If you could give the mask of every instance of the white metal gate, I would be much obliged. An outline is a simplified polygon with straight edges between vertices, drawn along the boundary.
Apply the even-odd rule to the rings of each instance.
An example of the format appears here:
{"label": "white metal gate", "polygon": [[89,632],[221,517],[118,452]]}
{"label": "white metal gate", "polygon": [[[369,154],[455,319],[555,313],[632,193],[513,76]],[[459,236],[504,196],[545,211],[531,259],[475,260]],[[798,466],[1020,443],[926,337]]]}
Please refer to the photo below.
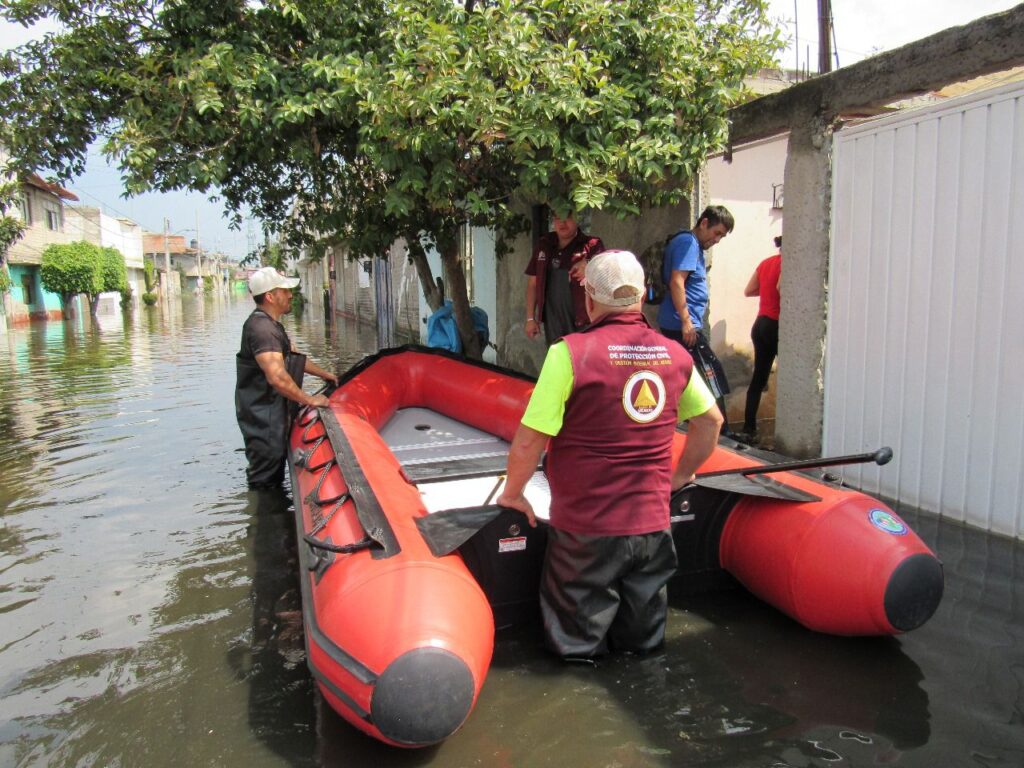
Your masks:
{"label": "white metal gate", "polygon": [[1024,84],[1016,84],[837,132],[834,145],[833,222],[825,376],[824,448],[827,455],[859,452],[890,444],[897,455],[888,467],[858,469],[846,474],[855,485],[905,503],[1002,534],[1024,538],[1024,248]]}

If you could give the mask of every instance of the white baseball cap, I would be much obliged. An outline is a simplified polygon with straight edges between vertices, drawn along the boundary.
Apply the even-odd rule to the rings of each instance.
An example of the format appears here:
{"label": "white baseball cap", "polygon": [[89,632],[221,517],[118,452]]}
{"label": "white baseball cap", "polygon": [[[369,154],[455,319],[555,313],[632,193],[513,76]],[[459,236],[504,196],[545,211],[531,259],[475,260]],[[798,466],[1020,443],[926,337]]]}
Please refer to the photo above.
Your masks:
{"label": "white baseball cap", "polygon": [[[590,259],[586,266],[585,277],[585,289],[594,301],[603,305],[617,307],[628,306],[638,303],[642,300],[645,288],[645,281],[643,269],[633,252],[621,250],[604,251]],[[631,289],[626,296],[621,296],[622,288]],[[621,294],[618,298],[614,295],[617,291]]]}
{"label": "white baseball cap", "polygon": [[278,288],[286,288],[291,289],[297,287],[300,281],[298,277],[287,277],[271,266],[267,266],[253,272],[248,281],[249,290],[254,297]]}

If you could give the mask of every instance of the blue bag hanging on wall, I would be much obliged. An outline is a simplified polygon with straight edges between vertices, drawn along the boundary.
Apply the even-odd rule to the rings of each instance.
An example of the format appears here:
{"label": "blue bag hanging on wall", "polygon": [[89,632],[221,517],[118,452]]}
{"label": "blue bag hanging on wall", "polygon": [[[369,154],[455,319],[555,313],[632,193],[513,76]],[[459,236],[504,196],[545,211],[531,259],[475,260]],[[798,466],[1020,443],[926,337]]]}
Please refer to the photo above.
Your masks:
{"label": "blue bag hanging on wall", "polygon": [[[427,335],[426,346],[443,349],[462,355],[463,349],[450,300],[446,300],[443,306],[430,315],[427,322]],[[485,347],[489,341],[488,317],[486,312],[478,307],[471,307],[470,310],[475,331],[480,339],[481,347]]]}
{"label": "blue bag hanging on wall", "polygon": [[427,322],[427,336],[426,343],[428,347],[443,349],[458,353],[462,353],[462,344],[458,332],[450,300],[446,300],[444,305],[430,315]]}

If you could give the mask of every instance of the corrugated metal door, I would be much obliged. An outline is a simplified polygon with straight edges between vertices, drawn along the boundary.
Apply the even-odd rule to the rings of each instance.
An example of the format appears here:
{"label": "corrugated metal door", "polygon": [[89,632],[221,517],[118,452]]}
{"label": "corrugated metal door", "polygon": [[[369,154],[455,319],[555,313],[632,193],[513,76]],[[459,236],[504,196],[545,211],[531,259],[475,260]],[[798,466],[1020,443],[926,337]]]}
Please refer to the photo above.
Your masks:
{"label": "corrugated metal door", "polygon": [[827,454],[855,453],[890,444],[897,455],[889,466],[857,468],[846,475],[855,486],[998,533],[1024,537],[1024,242],[1024,86],[1017,84],[838,132],[835,139],[833,228],[825,373],[824,447]]}

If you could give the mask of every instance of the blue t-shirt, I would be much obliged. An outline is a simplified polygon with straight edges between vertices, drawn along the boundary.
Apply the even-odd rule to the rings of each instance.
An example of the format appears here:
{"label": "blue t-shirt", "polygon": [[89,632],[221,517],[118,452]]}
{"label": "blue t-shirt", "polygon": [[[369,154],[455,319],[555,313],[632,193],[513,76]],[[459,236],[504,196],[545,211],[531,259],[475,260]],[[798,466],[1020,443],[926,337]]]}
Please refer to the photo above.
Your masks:
{"label": "blue t-shirt", "polygon": [[[686,300],[690,318],[695,328],[700,329],[708,301],[708,294],[704,253],[697,240],[691,232],[684,232],[671,240],[666,246],[662,269],[665,285],[670,285],[671,271],[685,271],[689,272],[685,285]],[[670,296],[667,292],[665,298],[659,306],[658,323],[660,328],[678,331],[682,328],[681,318]]]}

